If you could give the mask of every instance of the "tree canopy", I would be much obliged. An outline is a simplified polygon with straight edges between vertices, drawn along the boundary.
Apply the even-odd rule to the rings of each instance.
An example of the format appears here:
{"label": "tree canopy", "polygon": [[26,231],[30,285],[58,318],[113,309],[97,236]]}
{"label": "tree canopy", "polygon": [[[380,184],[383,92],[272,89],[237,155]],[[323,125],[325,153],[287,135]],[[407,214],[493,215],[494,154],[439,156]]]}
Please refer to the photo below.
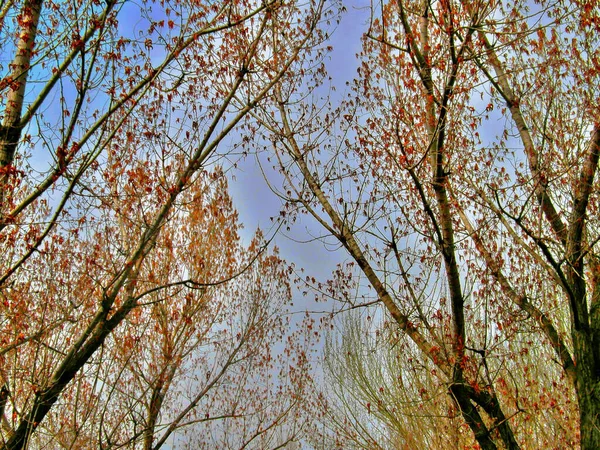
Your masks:
{"label": "tree canopy", "polygon": [[[278,166],[286,178],[282,192],[291,211],[311,215],[350,257],[349,265],[340,269],[357,289],[340,288],[331,294],[346,308],[376,308],[362,316],[381,318],[375,337],[355,332],[357,325],[344,327],[352,343],[330,346],[331,376],[346,389],[337,398],[347,414],[336,430],[367,447],[380,445],[372,435],[384,421],[389,433],[388,448],[413,445],[406,417],[416,415],[411,402],[421,406],[420,414],[439,417],[438,433],[445,433],[459,417],[471,438],[461,443],[487,449],[569,447],[580,444],[587,449],[600,447],[600,333],[600,266],[598,262],[598,161],[600,154],[600,33],[600,11],[596,3],[571,1],[471,2],[415,0],[373,4],[370,24],[364,36],[358,75],[342,104],[299,102],[304,92],[291,84],[276,91],[277,116],[262,116],[278,158]],[[375,344],[394,348],[381,351],[381,373],[367,354]],[[408,395],[410,399],[400,409],[395,401]],[[440,403],[439,392],[446,392],[448,402]]]}
{"label": "tree canopy", "polygon": [[[122,2],[28,0],[2,2],[0,10],[1,81],[0,176],[0,385],[1,448],[159,448],[167,442],[187,442],[196,447],[278,447],[297,438],[302,425],[299,403],[302,378],[289,371],[286,361],[296,355],[284,314],[291,298],[284,265],[259,232],[251,245],[240,242],[238,218],[228,195],[225,158],[235,159],[236,146],[228,143],[250,134],[247,118],[252,111],[261,107],[280,80],[299,76],[305,59],[318,52],[322,42],[321,22],[332,14],[324,2],[235,1],[215,2],[160,1]],[[272,52],[273,39],[285,41],[286,52]],[[303,372],[301,363],[293,364],[297,373]]]}
{"label": "tree canopy", "polygon": [[[326,74],[330,37],[343,14],[343,3],[322,1],[93,1],[7,0],[0,6],[0,117],[0,392],[1,448],[159,448],[169,443],[210,448],[280,448],[287,445],[340,448],[552,448],[600,449],[600,283],[598,167],[600,152],[600,6],[592,0],[487,1],[411,0],[371,3],[362,39],[358,73],[345,90]],[[318,227],[310,231],[347,258],[329,278],[303,280],[318,298],[327,298],[322,366],[311,366],[320,331],[308,311],[305,323],[290,319],[294,266],[285,264],[260,229],[249,244],[239,238],[240,223],[228,191],[227,176],[239,159],[250,154],[270,167],[267,183],[284,202],[273,229],[307,215]]]}

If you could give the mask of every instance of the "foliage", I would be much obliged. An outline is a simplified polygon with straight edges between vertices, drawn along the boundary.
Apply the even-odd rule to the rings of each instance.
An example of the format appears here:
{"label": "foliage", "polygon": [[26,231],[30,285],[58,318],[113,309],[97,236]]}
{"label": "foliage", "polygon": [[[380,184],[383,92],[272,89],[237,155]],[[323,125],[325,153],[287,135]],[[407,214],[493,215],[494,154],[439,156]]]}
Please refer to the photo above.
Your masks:
{"label": "foliage", "polygon": [[[406,417],[398,424],[376,412],[395,404],[385,393],[391,391],[425,406],[431,416],[442,414],[437,432],[444,434],[459,417],[472,435],[463,441],[484,448],[600,448],[600,353],[600,284],[597,164],[600,156],[600,41],[600,10],[595,2],[562,1],[506,2],[404,1],[373,4],[370,27],[365,35],[358,76],[344,102],[335,108],[326,100],[317,105],[298,101],[306,94],[291,82],[275,91],[280,115],[260,117],[277,153],[275,165],[287,177],[281,194],[288,199],[288,214],[308,213],[319,222],[329,243],[335,239],[351,259],[352,271],[340,266],[346,280],[359,286],[358,292],[344,288],[328,292],[346,308],[371,307],[370,317],[385,315],[381,323],[394,350],[382,349],[382,361],[392,363],[394,352],[401,361],[379,376],[367,358],[349,359],[338,354],[347,349],[346,344],[331,347],[328,356],[335,382],[350,389],[336,399],[352,414],[344,424],[354,425],[352,440],[386,421],[387,431],[405,439],[412,407],[405,404],[393,419]],[[350,338],[358,355],[372,348],[372,339],[355,337]],[[447,404],[424,402],[422,396],[435,397],[442,390],[448,395]],[[416,362],[426,369],[418,376],[407,377]],[[381,396],[365,392],[365,386],[383,389]],[[353,380],[339,380],[342,366]],[[388,446],[410,445],[409,441],[394,442]],[[368,372],[373,378],[358,378]]]}
{"label": "foliage", "polygon": [[[323,2],[237,1],[213,2],[179,1],[143,2],[26,0],[2,2],[0,13],[1,128],[0,133],[0,359],[2,448],[159,448],[169,439],[205,446],[270,448],[296,438],[303,428],[299,407],[305,371],[299,363],[292,374],[286,361],[295,355],[283,316],[290,295],[283,263],[264,249],[266,242],[259,234],[247,249],[240,243],[238,219],[229,199],[223,171],[235,157],[235,137],[249,140],[248,114],[262,106],[280,80],[296,78],[322,42],[321,21],[332,15]],[[272,52],[273,39],[283,41],[286,52]]]}

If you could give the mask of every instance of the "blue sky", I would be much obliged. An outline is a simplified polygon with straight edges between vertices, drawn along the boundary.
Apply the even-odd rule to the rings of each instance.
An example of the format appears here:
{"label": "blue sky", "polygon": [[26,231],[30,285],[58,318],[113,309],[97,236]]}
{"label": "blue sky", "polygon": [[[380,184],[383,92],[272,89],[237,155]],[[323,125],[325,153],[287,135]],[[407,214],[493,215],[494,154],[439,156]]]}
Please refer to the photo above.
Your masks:
{"label": "blue sky", "polygon": [[[281,201],[269,188],[254,157],[251,156],[238,164],[238,168],[230,172],[234,177],[230,184],[231,194],[241,220],[245,227],[243,238],[247,241],[258,226],[267,231],[272,225],[270,218],[278,216],[281,206]],[[339,26],[329,38],[333,49],[326,61],[327,70],[332,79],[332,84],[337,90],[332,93],[334,102],[347,91],[346,83],[355,78],[358,65],[357,55],[361,49],[361,37],[368,27],[370,3],[358,0],[344,2],[347,10],[342,16]],[[308,275],[314,276],[320,280],[328,279],[335,265],[348,258],[345,251],[334,252],[326,248],[320,241],[306,242],[323,230],[310,217],[304,216],[299,218],[289,233],[281,234],[275,238],[275,244],[280,250],[281,256],[290,262],[294,262],[298,268],[303,267]],[[275,181],[275,186],[279,186]]]}

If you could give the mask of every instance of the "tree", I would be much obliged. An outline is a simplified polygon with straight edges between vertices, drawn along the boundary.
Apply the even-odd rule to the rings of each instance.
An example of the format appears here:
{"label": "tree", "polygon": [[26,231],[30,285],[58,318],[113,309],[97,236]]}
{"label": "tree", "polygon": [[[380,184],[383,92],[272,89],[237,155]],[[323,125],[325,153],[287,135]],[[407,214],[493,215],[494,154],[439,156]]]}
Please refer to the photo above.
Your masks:
{"label": "tree", "polygon": [[324,356],[326,385],[331,387],[324,406],[325,413],[322,429],[326,430],[321,438],[327,442],[338,443],[337,447],[350,448],[425,448],[432,449],[455,448],[468,448],[474,444],[472,436],[464,432],[461,419],[446,392],[445,386],[435,376],[435,368],[421,357],[419,350],[400,334],[390,335],[390,324],[383,324],[371,317],[364,318],[357,314],[349,313],[341,317],[338,333],[329,333]]}
{"label": "tree", "polygon": [[[324,357],[327,393],[322,395],[323,417],[320,421],[320,441],[331,443],[337,448],[381,448],[385,449],[425,447],[432,449],[477,447],[474,437],[467,429],[453,400],[447,394],[447,385],[439,380],[436,365],[422,358],[419,350],[406,335],[394,330],[392,323],[348,314],[341,317],[339,332],[330,334]],[[556,382],[561,376],[559,368],[545,367],[538,362],[552,357],[547,350],[530,342],[526,346],[518,342],[510,347],[505,342],[505,353],[509,356],[503,360],[503,367],[495,368],[498,378],[503,378],[499,391],[509,403],[518,403],[524,416],[515,419],[514,424],[520,445],[525,448],[548,448],[575,447],[577,440],[577,411],[569,387]],[[518,385],[519,399],[508,389]],[[520,359],[513,358],[514,353],[519,353]]]}
{"label": "tree", "polygon": [[[262,106],[280,80],[301,75],[300,66],[321,43],[320,21],[332,13],[321,1],[309,2],[63,2],[46,0],[4,1],[0,14],[1,53],[13,58],[1,61],[0,194],[0,341],[2,397],[2,449],[24,448],[29,444],[95,447],[122,444],[156,448],[162,437],[188,422],[207,397],[197,397],[203,388],[216,388],[247,372],[249,378],[262,376],[264,370],[247,366],[250,359],[267,364],[257,354],[280,336],[279,325],[267,332],[260,327],[276,325],[265,309],[269,301],[280,302],[282,290],[280,266],[255,245],[246,251],[240,246],[222,178],[213,168],[233,154],[234,146],[224,149],[226,138],[252,132],[245,121],[249,113]],[[238,438],[268,439],[266,411],[278,417],[292,407],[284,401],[253,412],[241,406],[219,412],[246,427]],[[190,390],[189,402],[175,405],[169,397],[184,373]],[[205,380],[191,382],[201,368],[187,366],[195,359],[215,366]],[[286,55],[272,53],[272,39],[285,41]],[[247,395],[267,402],[274,386]],[[220,236],[211,246],[192,233]],[[216,288],[233,277],[239,284]],[[245,275],[241,275],[254,259],[257,266]],[[213,346],[204,356],[196,350],[207,345]]]}
{"label": "tree", "polygon": [[[261,448],[274,447],[298,437],[304,426],[296,411],[300,407],[303,375],[292,378],[287,370],[295,353],[284,341],[290,334],[286,313],[292,295],[286,282],[287,268],[277,256],[264,254],[266,244],[259,236],[247,250],[239,243],[237,215],[228,196],[224,173],[215,171],[198,180],[181,195],[182,203],[175,216],[165,226],[137,279],[140,292],[137,306],[113,332],[62,393],[59,407],[51,410],[29,442],[32,447],[88,448],[100,446],[157,449],[170,442],[188,442],[196,448],[241,448],[246,440]],[[73,279],[67,285],[79,285],[81,294],[88,293],[91,269],[73,267],[72,253],[85,254],[75,240],[70,244],[71,252],[52,251],[56,261],[47,263],[56,273],[60,267],[70,266]],[[68,325],[51,336],[56,342],[51,349],[23,348],[18,356],[23,359],[32,351],[31,361],[51,359],[52,353],[63,349],[59,340],[69,341],[73,331]],[[64,281],[47,281],[45,287],[51,291],[60,291]],[[28,382],[11,373],[10,388]],[[85,303],[77,307],[82,316],[91,313],[93,306]],[[74,327],[82,319],[71,317]],[[31,377],[33,373],[23,371],[22,377]],[[299,373],[307,372],[301,367],[294,365]],[[289,356],[276,347],[286,347]],[[12,411],[19,405],[11,403]],[[228,433],[222,429],[236,430]]]}
{"label": "tree", "polygon": [[[600,448],[600,314],[600,284],[597,169],[600,152],[600,70],[599,35],[600,11],[596,2],[578,1],[502,2],[402,1],[373,5],[370,27],[365,34],[359,75],[345,101],[334,109],[326,99],[318,105],[297,101],[306,94],[291,82],[275,90],[280,115],[260,117],[276,151],[276,165],[287,178],[281,193],[288,199],[289,215],[303,211],[318,220],[330,242],[333,237],[351,258],[351,263],[368,285],[352,296],[352,290],[329,288],[346,306],[375,305],[385,310],[385,323],[410,341],[410,351],[390,376],[404,377],[411,370],[410,355],[418,350],[419,362],[436,378],[426,388],[429,394],[443,387],[480,449],[519,448],[532,441],[543,447],[580,445],[585,449]],[[549,441],[546,426],[572,416],[575,407],[578,412],[578,433],[572,433],[570,423]],[[343,277],[352,280],[353,271],[342,266]]]}

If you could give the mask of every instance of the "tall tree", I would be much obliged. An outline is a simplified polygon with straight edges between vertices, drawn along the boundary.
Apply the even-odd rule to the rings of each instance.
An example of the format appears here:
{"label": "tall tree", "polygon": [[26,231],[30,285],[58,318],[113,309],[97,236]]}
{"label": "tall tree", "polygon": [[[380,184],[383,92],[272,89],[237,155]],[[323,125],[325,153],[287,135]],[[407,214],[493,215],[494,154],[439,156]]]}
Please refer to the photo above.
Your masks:
{"label": "tall tree", "polygon": [[[260,118],[271,137],[286,185],[281,194],[287,196],[289,209],[309,213],[343,247],[370,288],[363,301],[332,285],[329,293],[354,306],[378,304],[400,333],[412,341],[410,354],[418,350],[420,362],[436,377],[430,391],[443,388],[481,449],[519,448],[527,442],[548,443],[545,425],[573,415],[561,407],[578,408],[578,434],[566,427],[555,438],[565,447],[580,442],[583,449],[600,448],[600,284],[597,169],[600,152],[600,33],[600,10],[596,2],[576,1],[459,2],[450,0],[404,0],[373,4],[370,27],[365,34],[359,74],[347,99],[337,108],[297,101],[304,93],[291,83],[275,90],[279,116]],[[390,376],[402,377],[412,364],[406,359]],[[341,268],[349,278],[353,269]],[[528,353],[540,356],[533,362]]]}
{"label": "tall tree", "polygon": [[[99,447],[141,439],[149,449],[170,431],[163,410],[174,376],[187,369],[184,357],[207,338],[214,347],[207,364],[215,364],[207,378],[219,383],[219,366],[242,372],[249,357],[274,336],[259,328],[270,320],[263,309],[275,273],[256,245],[250,258],[237,241],[235,221],[228,216],[226,187],[210,168],[227,156],[235,135],[252,132],[244,121],[250,112],[261,107],[280,80],[301,76],[300,65],[321,44],[320,22],[334,11],[324,9],[324,2],[238,1],[212,2],[160,1],[126,2],[2,1],[0,12],[1,79],[0,180],[0,382],[2,386],[2,448],[15,449],[34,444]],[[260,279],[245,296],[236,291],[251,282],[240,277],[240,285],[216,292],[213,286],[238,275],[245,260],[258,258]],[[252,419],[246,407],[232,408],[219,414],[244,416],[256,439],[267,434],[267,419]],[[188,415],[178,416],[170,408],[174,428],[191,421]],[[273,39],[285,40],[286,54],[272,52]],[[239,321],[221,316],[238,302]],[[198,233],[213,237],[214,245],[206,245]],[[224,334],[221,343],[211,341],[218,330]],[[192,383],[190,388],[203,389],[204,380]],[[231,306],[219,308],[231,294]],[[125,378],[133,384],[118,387]],[[128,403],[113,407],[115,399]]]}
{"label": "tall tree", "polygon": [[[305,369],[289,360],[297,353],[284,342],[290,335],[287,312],[291,296],[286,280],[287,268],[278,257],[264,253],[266,244],[259,235],[247,250],[239,242],[237,213],[233,210],[223,172],[216,172],[199,179],[182,194],[182,203],[172,219],[166,223],[137,279],[139,291],[137,306],[112,333],[62,393],[60,406],[51,410],[29,442],[30,447],[92,448],[110,446],[155,449],[174,442],[187,442],[197,448],[241,448],[247,440],[252,448],[271,448],[297,438],[305,427],[300,411]],[[81,241],[71,240],[69,253],[63,252],[58,246],[50,251],[54,259],[47,261],[48,272],[40,272],[40,279],[46,279],[47,301],[52,301],[71,286],[79,286],[79,295],[88,296],[93,288],[88,281],[94,270],[90,267],[73,267],[73,254],[85,254],[87,243],[81,248]],[[78,315],[72,311],[71,323],[52,333],[52,348],[38,348],[45,340],[20,350],[18,363],[8,364],[11,388],[25,384],[35,373],[22,370],[20,376],[15,371],[27,360],[39,365],[65,346],[81,318],[93,312],[93,302],[77,304]],[[48,280],[50,272],[59,273],[64,266],[71,268],[70,279]],[[101,255],[101,246],[94,253],[85,258],[93,265]],[[286,371],[292,364],[300,375],[293,380]],[[9,414],[19,407],[16,396],[9,405]],[[65,296],[75,303],[78,297],[67,292]]]}

